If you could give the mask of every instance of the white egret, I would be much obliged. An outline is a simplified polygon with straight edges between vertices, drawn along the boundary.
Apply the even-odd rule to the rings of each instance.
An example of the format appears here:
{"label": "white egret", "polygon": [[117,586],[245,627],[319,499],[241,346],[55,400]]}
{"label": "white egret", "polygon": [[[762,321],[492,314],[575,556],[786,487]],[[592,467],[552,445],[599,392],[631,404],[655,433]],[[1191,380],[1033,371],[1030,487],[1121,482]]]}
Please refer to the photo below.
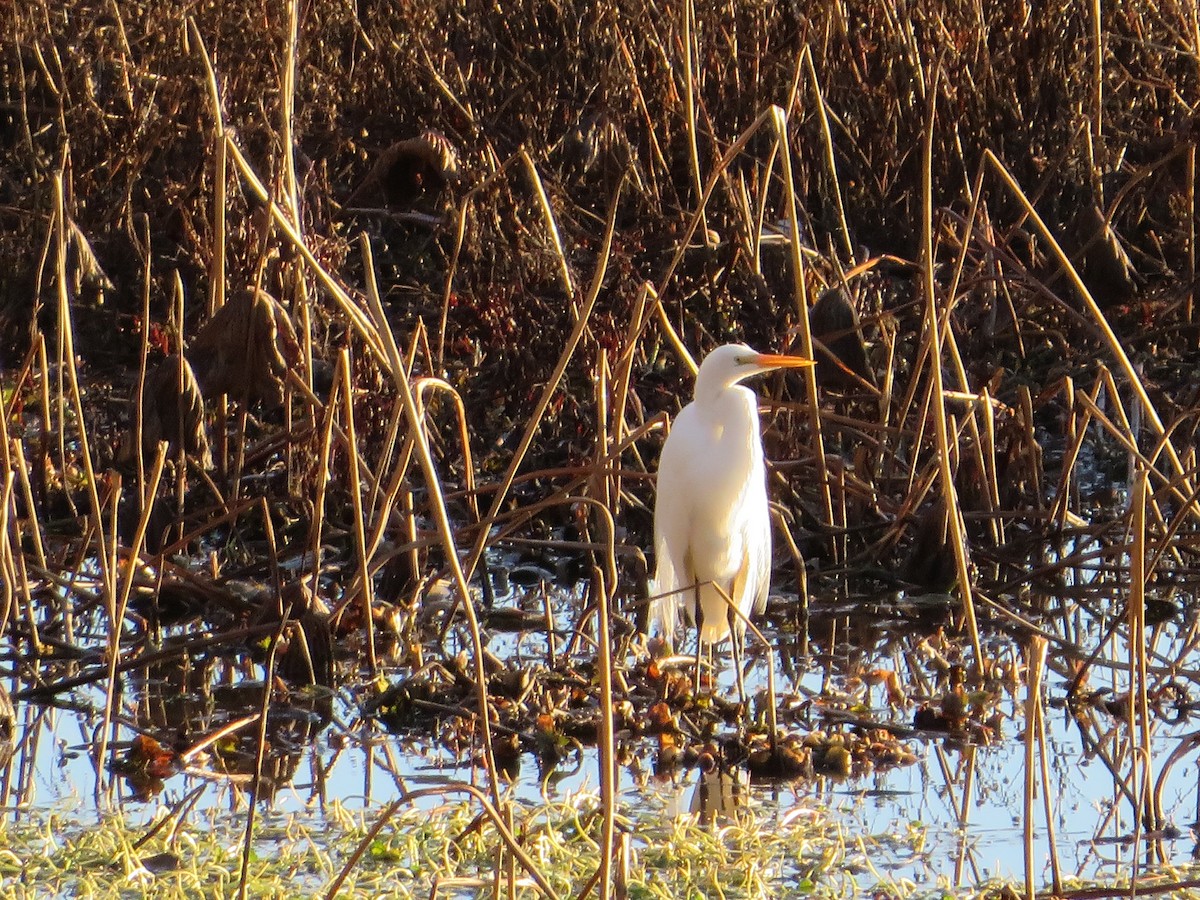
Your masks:
{"label": "white egret", "polygon": [[697,626],[697,662],[695,685],[699,685],[700,646],[712,646],[731,635],[739,693],[743,697],[741,661],[746,619],[764,610],[769,588],[771,560],[771,531],[757,397],[739,381],[773,369],[804,367],[814,363],[803,357],[761,354],[740,343],[714,349],[703,361],[696,376],[693,400],[676,417],[663,448],[658,469],[654,520],[656,571],[651,587],[654,600],[652,615],[666,639],[674,637],[681,608]]}

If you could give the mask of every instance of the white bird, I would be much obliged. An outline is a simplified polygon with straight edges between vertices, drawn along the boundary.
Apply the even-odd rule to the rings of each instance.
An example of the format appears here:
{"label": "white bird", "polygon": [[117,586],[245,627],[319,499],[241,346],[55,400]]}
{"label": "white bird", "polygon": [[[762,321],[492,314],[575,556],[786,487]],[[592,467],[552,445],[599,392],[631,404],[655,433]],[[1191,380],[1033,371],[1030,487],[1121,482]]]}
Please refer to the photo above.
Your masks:
{"label": "white bird", "polygon": [[675,635],[681,608],[698,627],[696,687],[699,683],[699,648],[731,637],[739,691],[743,697],[741,658],[746,620],[764,610],[769,589],[771,561],[771,532],[757,398],[753,391],[739,384],[744,378],[775,369],[805,367],[814,363],[803,357],[760,354],[744,344],[727,344],[714,350],[703,360],[696,377],[693,400],[676,417],[663,448],[658,468],[654,522],[656,570],[652,585],[652,618],[668,641]]}

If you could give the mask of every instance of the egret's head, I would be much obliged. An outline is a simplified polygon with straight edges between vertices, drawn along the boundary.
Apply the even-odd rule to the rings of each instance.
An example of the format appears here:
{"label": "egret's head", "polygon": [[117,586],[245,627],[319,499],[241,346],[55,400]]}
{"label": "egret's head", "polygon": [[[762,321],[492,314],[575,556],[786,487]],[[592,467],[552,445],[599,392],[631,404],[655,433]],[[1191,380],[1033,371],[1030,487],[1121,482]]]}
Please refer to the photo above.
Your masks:
{"label": "egret's head", "polygon": [[743,344],[727,344],[713,350],[703,361],[698,371],[696,385],[696,396],[699,397],[719,392],[753,375],[780,368],[799,368],[813,365],[813,361],[804,357],[766,354],[760,353]]}

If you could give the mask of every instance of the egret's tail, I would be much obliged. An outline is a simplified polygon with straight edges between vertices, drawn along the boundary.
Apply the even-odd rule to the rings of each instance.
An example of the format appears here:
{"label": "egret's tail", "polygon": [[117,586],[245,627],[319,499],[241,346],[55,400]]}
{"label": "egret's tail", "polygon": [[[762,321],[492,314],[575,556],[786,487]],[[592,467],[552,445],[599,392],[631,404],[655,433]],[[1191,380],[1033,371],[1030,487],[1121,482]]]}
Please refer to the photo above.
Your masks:
{"label": "egret's tail", "polygon": [[[725,640],[733,632],[740,636],[745,633],[745,624],[739,616],[730,609],[729,593],[711,582],[700,584],[699,593],[699,601],[703,616],[703,626],[700,633],[701,643],[715,645]],[[685,607],[694,625],[696,620],[694,600]]]}
{"label": "egret's tail", "polygon": [[680,610],[683,599],[673,568],[667,560],[661,560],[654,577],[648,584],[651,598],[650,613],[650,631],[656,631],[667,641],[673,644],[679,624]]}

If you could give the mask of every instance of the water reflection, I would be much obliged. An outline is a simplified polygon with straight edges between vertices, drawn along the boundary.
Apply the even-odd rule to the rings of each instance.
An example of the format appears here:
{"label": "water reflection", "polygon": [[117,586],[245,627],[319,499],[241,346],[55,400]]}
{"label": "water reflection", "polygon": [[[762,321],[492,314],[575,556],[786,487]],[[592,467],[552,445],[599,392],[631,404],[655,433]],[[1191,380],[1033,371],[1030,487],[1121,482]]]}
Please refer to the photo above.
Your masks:
{"label": "water reflection", "polygon": [[[715,769],[701,773],[691,793],[687,811],[702,824],[711,826],[720,822],[733,820],[746,805],[749,791],[749,778],[740,770],[725,771]],[[668,815],[679,815],[680,811],[669,808]]]}
{"label": "water reflection", "polygon": [[[796,597],[773,597],[769,612],[785,745],[815,754],[818,733],[850,755],[851,768],[810,766],[796,783],[750,784],[741,759],[708,769],[680,768],[659,777],[660,738],[644,730],[645,689],[635,648],[628,651],[620,677],[629,684],[618,730],[622,815],[663,815],[646,797],[660,797],[668,816],[688,815],[716,829],[744,813],[785,819],[815,804],[827,809],[846,831],[870,838],[874,866],[926,886],[975,884],[995,875],[1021,879],[1025,863],[1024,671],[1028,634],[1012,619],[987,612],[985,681],[968,683],[958,606],[943,595],[916,597],[880,591],[853,597],[842,590],[812,596],[806,610]],[[14,758],[3,768],[0,800],[17,810],[42,809],[92,793],[97,810],[154,794],[171,803],[203,790],[199,805],[244,807],[256,768],[259,728],[265,728],[267,748],[256,795],[275,810],[320,810],[331,798],[370,809],[414,788],[482,778],[478,739],[464,715],[467,673],[448,652],[417,668],[403,654],[388,675],[401,716],[393,735],[359,719],[368,687],[340,670],[337,693],[264,682],[261,661],[196,646],[196,638],[181,630],[162,637],[162,650],[190,647],[127,671],[117,695],[113,749],[129,757],[137,734],[147,734],[175,757],[154,785],[129,779],[114,793],[111,776],[93,757],[104,697],[85,685],[57,695],[60,710],[18,701]],[[1187,829],[1198,819],[1197,675],[1187,658],[1200,639],[1193,598],[1176,590],[1168,599],[1172,612],[1149,626],[1149,767],[1130,736],[1131,696],[1121,593],[1108,572],[1096,567],[1061,580],[1059,592],[1007,598],[1007,607],[1052,636],[1045,689],[1047,782],[1038,773],[1033,858],[1043,882],[1055,866],[1066,876],[1109,877],[1137,864],[1184,861],[1197,851]],[[498,722],[497,754],[508,793],[531,802],[595,789],[597,781],[590,636],[572,625],[587,606],[586,590],[556,595],[550,605],[542,587],[496,597],[488,648],[495,657],[493,692],[501,714],[539,697],[556,698],[542,729],[519,720]],[[916,764],[893,768],[855,756],[855,741],[906,747]],[[767,655],[751,646],[747,683],[752,694],[763,689]],[[559,642],[527,630],[552,607]],[[1141,816],[1147,785],[1161,812],[1160,822]],[[713,734],[714,745],[740,740],[735,725]],[[750,729],[762,728],[762,698],[751,705]],[[188,752],[230,724],[239,726],[189,757]],[[941,731],[922,723],[922,707],[942,716]],[[512,633],[506,606],[517,608],[524,632]],[[1074,543],[1064,553],[1094,552],[1095,544]],[[714,691],[732,690],[732,673],[724,673]],[[1042,793],[1048,794],[1053,838],[1048,830]]]}

